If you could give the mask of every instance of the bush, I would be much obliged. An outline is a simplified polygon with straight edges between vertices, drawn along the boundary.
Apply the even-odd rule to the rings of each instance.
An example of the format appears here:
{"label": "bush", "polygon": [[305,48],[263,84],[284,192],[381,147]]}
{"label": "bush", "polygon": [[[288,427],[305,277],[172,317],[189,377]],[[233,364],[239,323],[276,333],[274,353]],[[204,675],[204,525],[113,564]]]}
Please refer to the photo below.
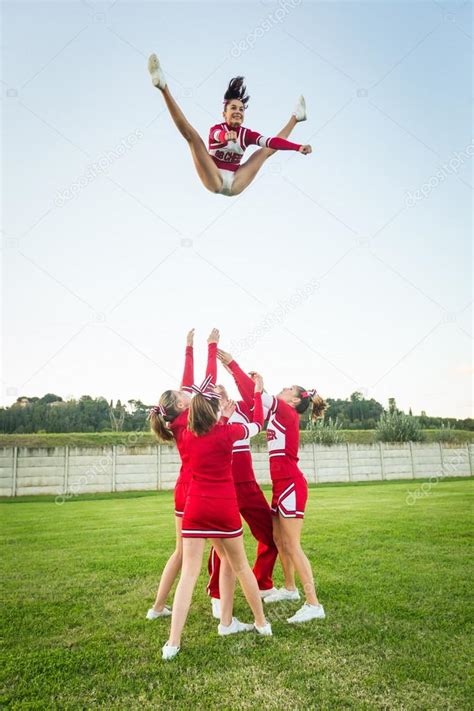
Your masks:
{"label": "bush", "polygon": [[396,410],[391,412],[384,412],[381,416],[376,427],[375,436],[376,440],[384,442],[419,442],[424,441],[425,435],[420,426],[418,420],[414,417]]}
{"label": "bush", "polygon": [[450,443],[458,441],[458,436],[454,429],[449,424],[445,425],[441,425],[441,428],[437,430],[434,434],[434,441],[444,443]]}
{"label": "bush", "polygon": [[344,443],[346,440],[345,434],[341,431],[342,425],[336,417],[336,421],[331,418],[325,418],[323,419],[319,419],[315,422],[309,422],[310,441],[320,444],[329,445]]}

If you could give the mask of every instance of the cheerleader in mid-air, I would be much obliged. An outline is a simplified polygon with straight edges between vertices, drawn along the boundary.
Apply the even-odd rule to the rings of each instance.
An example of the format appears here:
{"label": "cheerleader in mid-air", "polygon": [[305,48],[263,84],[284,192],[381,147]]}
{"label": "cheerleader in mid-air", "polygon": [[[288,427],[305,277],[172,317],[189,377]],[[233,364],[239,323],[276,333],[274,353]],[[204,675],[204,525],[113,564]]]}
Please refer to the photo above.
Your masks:
{"label": "cheerleader in mid-air", "polygon": [[[286,140],[297,123],[306,120],[306,108],[304,98],[301,96],[289,121],[276,137],[267,138],[243,126],[245,112],[249,99],[241,76],[231,79],[224,96],[223,121],[210,129],[208,149],[196,129],[190,124],[170,92],[157,55],[153,54],[148,59],[148,68],[152,78],[153,85],[161,91],[171,116],[177,128],[189,145],[198,175],[205,188],[212,192],[228,196],[238,195],[251,183],[267,158],[277,150],[288,150],[297,151],[305,155],[311,153],[311,146],[298,144]],[[240,165],[247,146],[255,145],[261,147],[246,162]]]}
{"label": "cheerleader in mid-air", "polygon": [[218,395],[208,377],[200,387],[194,386],[194,396],[189,407],[188,428],[183,437],[183,441],[192,475],[182,522],[183,552],[182,573],[174,596],[170,635],[162,650],[163,659],[171,659],[177,655],[180,649],[181,634],[188,614],[193,592],[201,569],[205,541],[209,538],[221,557],[226,557],[234,573],[226,578],[221,575],[221,585],[229,586],[223,599],[231,600],[233,596],[233,587],[236,575],[254,615],[255,624],[242,624],[232,617],[231,605],[223,606],[218,632],[222,635],[254,630],[260,634],[269,636],[273,633],[265,618],[257,582],[246,557],[242,535],[243,531],[232,474],[232,453],[235,442],[257,434],[263,426],[262,392],[263,388],[262,378],[255,373],[253,421],[247,424],[226,424],[236,405],[231,401],[220,411]]}
{"label": "cheerleader in mid-air", "polygon": [[[186,430],[188,422],[188,414],[194,377],[193,345],[194,329],[188,333],[185,357],[185,366],[180,390],[167,390],[160,397],[159,404],[151,409],[149,416],[151,427],[160,442],[169,443],[174,441],[181,459],[181,467],[174,491],[176,536],[176,549],[170,557],[163,571],[153,607],[148,610],[146,617],[150,620],[170,616],[172,611],[166,606],[166,601],[173,584],[181,569],[182,557],[181,523],[191,475],[188,461],[183,443],[183,435]],[[208,357],[206,373],[215,382],[216,378],[217,362],[216,357],[219,334],[218,329],[213,329],[208,339]]]}
{"label": "cheerleader in mid-air", "polygon": [[[322,416],[327,403],[313,390],[309,391],[297,385],[282,389],[276,397],[263,393],[262,400],[268,411],[267,437],[272,485],[273,536],[285,568],[289,569],[293,566],[301,581],[305,593],[306,601],[300,609],[286,621],[290,623],[300,623],[315,619],[325,619],[324,609],[317,598],[311,565],[301,546],[301,535],[308,490],[306,479],[298,466],[299,430],[299,415],[305,412],[312,404],[312,419]],[[285,587],[266,597],[265,604],[286,600],[300,600],[299,590]],[[237,380],[242,397],[251,379],[242,371],[238,371]],[[218,357],[225,365],[232,366],[233,357],[228,353],[219,349]]]}

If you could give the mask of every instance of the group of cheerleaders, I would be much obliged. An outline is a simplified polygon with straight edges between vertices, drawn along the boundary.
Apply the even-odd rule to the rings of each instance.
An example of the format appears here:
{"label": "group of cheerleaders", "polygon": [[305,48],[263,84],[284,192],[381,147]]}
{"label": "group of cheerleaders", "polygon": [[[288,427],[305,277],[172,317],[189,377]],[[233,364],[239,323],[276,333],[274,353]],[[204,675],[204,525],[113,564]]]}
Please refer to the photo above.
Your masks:
{"label": "group of cheerleaders", "polygon": [[[212,543],[208,566],[210,574],[208,587],[214,617],[219,619],[218,634],[225,635],[254,630],[265,636],[273,633],[263,611],[262,598],[266,603],[300,599],[294,576],[296,571],[303,586],[306,602],[287,622],[295,623],[324,618],[324,610],[317,599],[311,567],[300,542],[307,492],[306,480],[298,467],[299,416],[312,406],[312,417],[321,415],[326,404],[317,393],[295,385],[283,389],[275,398],[264,392],[262,376],[255,372],[245,374],[230,354],[218,349],[219,332],[214,328],[208,340],[208,361],[205,381],[199,386],[194,383],[193,362],[193,330],[188,335],[183,379],[180,390],[166,390],[150,413],[151,427],[161,442],[175,442],[181,461],[181,469],[175,488],[176,548],[164,568],[154,605],[147,613],[148,620],[172,615],[170,636],[163,648],[163,659],[171,659],[179,653],[182,633],[201,566],[206,538]],[[204,187],[214,193],[231,197],[239,194],[249,186],[266,160],[277,150],[297,151],[304,155],[312,153],[311,146],[287,141],[295,125],[307,119],[305,100],[301,95],[289,120],[276,137],[268,138],[243,126],[249,99],[242,76],[230,79],[223,101],[223,121],[210,129],[207,148],[196,129],[187,119],[170,92],[162,67],[156,55],[152,53],[147,63],[153,86],[161,92],[174,124],[189,146],[196,170]],[[255,478],[249,442],[263,427],[265,419],[273,490],[271,510]],[[233,599],[237,577],[254,616],[254,624],[245,624],[233,617]],[[230,400],[225,387],[216,384],[218,358],[233,377],[242,398],[236,403]],[[256,563],[251,570],[243,545],[241,516],[245,519],[258,543]],[[273,588],[272,573],[278,555],[282,564],[285,588]],[[166,605],[167,597],[181,570],[171,611]],[[241,162],[248,146],[259,147],[245,163]]]}
{"label": "group of cheerleaders", "polygon": [[[206,539],[211,543],[208,565],[210,577],[207,589],[212,601],[212,614],[219,619],[218,635],[255,631],[261,635],[272,635],[271,626],[265,618],[262,602],[296,601],[301,598],[295,583],[295,572],[300,577],[306,599],[302,607],[287,620],[290,624],[325,618],[323,606],[318,602],[311,566],[301,546],[301,536],[307,493],[306,479],[298,467],[299,416],[312,406],[312,417],[319,417],[326,407],[323,399],[316,393],[295,385],[283,388],[276,397],[264,392],[262,376],[256,372],[245,373],[230,354],[218,348],[219,330],[213,329],[209,337],[206,377],[200,386],[194,383],[193,329],[187,336],[184,371],[180,390],[166,390],[149,413],[151,428],[161,442],[175,443],[181,460],[181,466],[174,492],[176,531],[176,547],[163,570],[154,605],[146,613],[149,620],[171,616],[170,636],[162,649],[162,658],[169,661],[179,653],[182,633],[189,610],[193,593],[201,568]],[[271,509],[255,478],[249,440],[263,429],[265,420],[272,485]],[[236,578],[254,615],[254,624],[246,624],[233,617],[233,603]],[[217,384],[217,359],[233,377],[241,398],[237,403],[231,400],[224,386]],[[241,515],[245,520],[258,543],[255,566],[250,568],[244,548]],[[273,569],[278,555],[282,565],[285,587],[277,589],[273,586]],[[171,588],[181,571],[171,610],[166,604]]]}

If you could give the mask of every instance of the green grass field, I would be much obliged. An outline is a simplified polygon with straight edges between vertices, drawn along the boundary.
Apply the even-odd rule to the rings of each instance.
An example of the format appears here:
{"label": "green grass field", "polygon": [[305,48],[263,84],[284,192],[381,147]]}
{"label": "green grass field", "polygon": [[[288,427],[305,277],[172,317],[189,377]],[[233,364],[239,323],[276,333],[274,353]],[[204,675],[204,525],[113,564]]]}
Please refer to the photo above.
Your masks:
{"label": "green grass field", "polygon": [[[130,442],[129,438],[132,437],[131,444],[143,446],[156,444],[156,440],[150,432],[99,432],[97,433],[60,433],[56,434],[48,433],[26,434],[0,434],[0,447],[55,447],[68,445],[74,447],[95,447],[126,444]],[[342,430],[345,440],[350,443],[365,444],[373,443],[375,439],[375,430]],[[466,430],[453,430],[454,442],[464,444],[474,442],[474,432]],[[437,441],[439,430],[424,430],[427,443]],[[311,441],[312,432],[300,431],[300,437],[301,445]],[[254,439],[255,444],[265,445],[265,434],[263,432]]]}
{"label": "green grass field", "polygon": [[[204,588],[206,577],[202,574],[184,634],[181,653],[174,662],[162,663],[159,650],[167,638],[169,620],[145,621],[144,616],[151,603],[161,569],[174,544],[172,492],[79,497],[60,506],[47,497],[2,501],[3,572],[3,623],[2,702],[11,708],[112,709],[402,709],[470,709],[474,702],[469,684],[470,538],[472,527],[472,480],[451,480],[425,485],[424,494],[411,506],[406,503],[407,492],[423,486],[419,481],[311,487],[303,541],[316,573],[320,597],[326,608],[327,620],[294,627],[284,621],[297,605],[286,603],[268,608],[275,636],[269,640],[251,634],[219,639]],[[251,620],[241,593],[237,591],[236,613],[242,620]],[[246,548],[253,557],[254,541],[246,533]],[[276,583],[281,585],[281,571],[276,569]]]}

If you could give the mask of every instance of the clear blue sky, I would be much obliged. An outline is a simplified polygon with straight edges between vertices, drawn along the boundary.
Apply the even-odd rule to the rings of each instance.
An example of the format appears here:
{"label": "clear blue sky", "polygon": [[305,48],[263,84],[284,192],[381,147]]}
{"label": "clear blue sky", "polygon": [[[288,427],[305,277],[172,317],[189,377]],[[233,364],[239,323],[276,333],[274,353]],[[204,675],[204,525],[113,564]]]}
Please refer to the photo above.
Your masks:
{"label": "clear blue sky", "polygon": [[[471,79],[472,35],[470,2],[416,2],[132,2],[4,2],[3,77],[3,303],[2,400],[8,405],[19,396],[53,392],[66,396],[94,395],[151,402],[179,379],[184,336],[189,327],[196,326],[198,373],[202,370],[206,334],[214,324],[222,330],[222,346],[235,349],[243,366],[260,369],[271,392],[297,382],[330,397],[346,397],[357,388],[384,403],[393,395],[402,408],[461,417],[471,416],[471,206],[472,196]],[[298,94],[305,93],[310,119],[295,129],[294,140],[313,143],[313,155],[281,153],[269,160],[257,181],[237,200],[207,193],[195,174],[187,146],[177,132],[146,72],[146,57],[153,50],[159,54],[178,102],[205,139],[210,125],[220,120],[223,92],[230,77],[245,74],[251,98],[245,125],[271,136],[287,121]],[[103,169],[72,200],[63,198],[99,160]],[[314,280],[317,287],[291,307],[281,305]]]}

